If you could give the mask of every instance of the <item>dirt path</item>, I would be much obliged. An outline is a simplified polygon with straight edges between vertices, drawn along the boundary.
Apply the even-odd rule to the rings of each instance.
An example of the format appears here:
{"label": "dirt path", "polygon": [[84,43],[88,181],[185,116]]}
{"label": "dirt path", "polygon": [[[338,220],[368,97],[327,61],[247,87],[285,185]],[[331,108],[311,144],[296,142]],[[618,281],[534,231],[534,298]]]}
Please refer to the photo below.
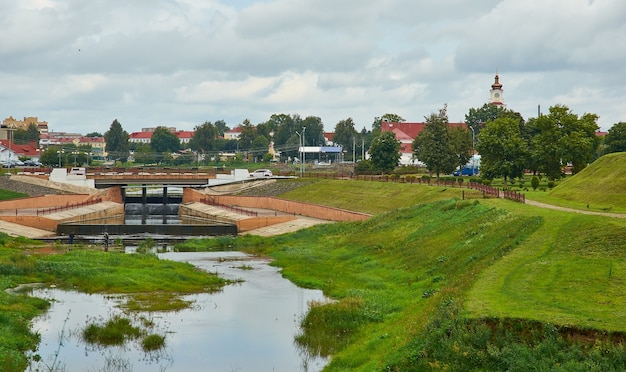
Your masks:
{"label": "dirt path", "polygon": [[592,215],[596,215],[617,218],[626,218],[626,214],[613,213],[607,212],[599,212],[562,207],[531,200],[527,199],[526,198],[525,203],[526,204],[542,208],[550,209],[569,212],[576,213]]}

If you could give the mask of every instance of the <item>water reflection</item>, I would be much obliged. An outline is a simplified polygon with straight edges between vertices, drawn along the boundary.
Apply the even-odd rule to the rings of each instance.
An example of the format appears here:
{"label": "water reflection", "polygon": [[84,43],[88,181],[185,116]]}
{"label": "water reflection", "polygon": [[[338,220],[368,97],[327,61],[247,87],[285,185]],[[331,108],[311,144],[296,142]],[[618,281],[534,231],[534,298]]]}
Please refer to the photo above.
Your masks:
{"label": "water reflection", "polygon": [[[238,252],[220,252],[216,253],[164,253],[159,256],[165,259],[190,262],[198,267],[229,279],[244,279],[242,283],[225,287],[220,293],[187,296],[183,299],[195,301],[193,307],[176,313],[145,313],[132,315],[148,317],[153,320],[156,328],[155,333],[166,335],[166,348],[156,353],[145,354],[139,345],[130,343],[123,346],[105,349],[87,345],[80,340],[80,334],[86,323],[98,317],[106,319],[122,312],[115,305],[121,303],[122,297],[91,295],[54,289],[33,289],[33,295],[56,300],[47,314],[34,322],[34,330],[41,333],[42,339],[39,351],[43,361],[32,366],[34,370],[48,370],[58,349],[58,362],[67,370],[112,371],[196,371],[320,371],[326,363],[324,359],[311,357],[301,352],[294,343],[300,320],[307,310],[309,301],[323,299],[322,292],[299,288],[281,277],[280,273],[264,259],[250,257]],[[59,337],[64,334],[61,349]]]}

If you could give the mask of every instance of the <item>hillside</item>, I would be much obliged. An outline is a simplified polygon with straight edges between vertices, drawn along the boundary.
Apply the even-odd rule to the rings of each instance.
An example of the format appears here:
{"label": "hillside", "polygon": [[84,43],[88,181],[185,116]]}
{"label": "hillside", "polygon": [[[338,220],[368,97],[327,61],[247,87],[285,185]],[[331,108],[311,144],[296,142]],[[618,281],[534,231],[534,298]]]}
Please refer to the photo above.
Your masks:
{"label": "hillside", "polygon": [[433,369],[462,370],[625,370],[626,364],[623,342],[626,338],[626,267],[626,220],[548,210],[497,199],[461,200],[441,197],[454,190],[427,186],[371,182],[322,180],[305,185],[284,195],[343,208],[352,204],[360,210],[378,213],[369,221],[326,225],[266,240],[252,237],[241,238],[234,243],[216,240],[201,244],[230,246],[273,257],[285,276],[302,286],[318,288],[338,301],[330,304],[315,304],[303,324],[305,331],[297,340],[308,350],[333,356],[328,371],[356,370],[361,371],[384,370],[399,371]]}
{"label": "hillside", "polygon": [[564,180],[550,192],[550,197],[557,199],[561,199],[579,204],[588,208],[596,209],[609,210],[613,212],[626,212],[626,173],[626,153],[614,153],[603,156],[577,174]]}

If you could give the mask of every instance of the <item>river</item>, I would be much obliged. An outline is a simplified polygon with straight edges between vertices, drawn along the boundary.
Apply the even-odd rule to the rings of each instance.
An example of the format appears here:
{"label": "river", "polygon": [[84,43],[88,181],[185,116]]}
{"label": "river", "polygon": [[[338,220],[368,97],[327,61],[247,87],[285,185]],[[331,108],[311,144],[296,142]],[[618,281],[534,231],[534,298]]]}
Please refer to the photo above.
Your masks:
{"label": "river", "polygon": [[99,348],[85,343],[80,336],[87,322],[111,317],[122,312],[116,305],[121,301],[119,296],[92,295],[50,288],[32,289],[32,295],[55,300],[48,312],[33,321],[33,330],[41,334],[42,339],[38,352],[42,361],[33,364],[27,370],[49,370],[55,361],[60,371],[213,371],[230,372],[259,371],[321,371],[328,361],[322,358],[309,356],[294,344],[294,337],[299,331],[299,324],[308,309],[308,301],[325,299],[321,291],[300,288],[282,277],[278,269],[270,266],[268,260],[249,256],[240,252],[170,253],[159,254],[162,259],[189,262],[206,271],[216,273],[223,278],[244,281],[226,287],[219,293],[184,296],[194,301],[192,308],[176,312],[133,313],[133,317],[145,316],[154,321],[156,333],[165,335],[165,348],[157,352],[144,353],[138,344],[128,343],[120,347]]}

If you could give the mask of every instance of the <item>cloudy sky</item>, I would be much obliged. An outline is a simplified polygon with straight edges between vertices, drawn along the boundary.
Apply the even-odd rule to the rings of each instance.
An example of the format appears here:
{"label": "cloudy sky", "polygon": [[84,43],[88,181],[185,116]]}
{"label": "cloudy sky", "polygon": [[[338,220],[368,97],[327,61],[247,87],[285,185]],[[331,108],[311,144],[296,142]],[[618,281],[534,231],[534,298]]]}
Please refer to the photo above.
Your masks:
{"label": "cloudy sky", "polygon": [[17,119],[32,115],[49,122],[50,130],[85,133],[93,131],[105,132],[116,117],[128,132],[163,125],[189,130],[206,121],[225,120],[231,129],[247,118],[254,124],[266,121],[276,113],[320,116],[327,131],[332,131],[338,121],[353,117],[357,130],[370,129],[375,117],[387,113],[395,113],[410,121],[419,121],[448,103],[449,121],[462,121],[470,108],[480,107],[488,100],[490,87],[498,70],[507,107],[521,113],[525,118],[536,117],[539,104],[543,113],[554,104],[564,104],[577,114],[594,113],[600,116],[599,126],[606,131],[615,123],[626,119],[626,0],[201,0],[0,0],[0,120],[11,115]]}

